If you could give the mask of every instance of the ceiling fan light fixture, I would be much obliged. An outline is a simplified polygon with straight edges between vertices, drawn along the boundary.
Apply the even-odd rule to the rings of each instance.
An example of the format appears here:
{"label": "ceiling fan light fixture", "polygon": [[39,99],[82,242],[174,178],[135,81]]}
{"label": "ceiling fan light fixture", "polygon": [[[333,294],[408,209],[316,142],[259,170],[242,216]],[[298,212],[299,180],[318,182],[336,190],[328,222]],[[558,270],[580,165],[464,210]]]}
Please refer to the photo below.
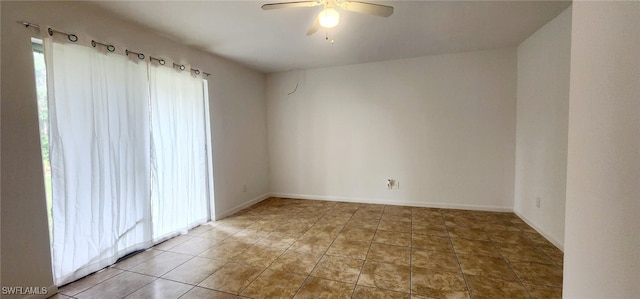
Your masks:
{"label": "ceiling fan light fixture", "polygon": [[323,10],[322,10],[319,15],[319,22],[322,27],[327,28],[332,28],[338,25],[340,18],[340,16],[338,12],[333,8],[327,8]]}

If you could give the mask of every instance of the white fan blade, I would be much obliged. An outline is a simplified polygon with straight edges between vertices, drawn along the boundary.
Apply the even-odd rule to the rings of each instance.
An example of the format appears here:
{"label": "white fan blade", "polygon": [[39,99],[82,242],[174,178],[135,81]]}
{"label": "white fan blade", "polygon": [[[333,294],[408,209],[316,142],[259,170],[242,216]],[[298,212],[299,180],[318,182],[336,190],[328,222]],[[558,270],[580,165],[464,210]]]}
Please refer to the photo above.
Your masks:
{"label": "white fan blade", "polygon": [[355,1],[346,1],[342,2],[339,2],[339,6],[344,10],[362,13],[374,15],[384,17],[389,17],[393,12],[394,8],[391,6],[382,5],[370,3]]}
{"label": "white fan blade", "polygon": [[317,32],[319,30],[320,26],[319,17],[316,17],[314,22],[310,28],[309,29],[306,35],[308,36],[313,34]]}
{"label": "white fan blade", "polygon": [[266,4],[262,5],[262,9],[265,10],[278,9],[285,8],[306,7],[311,7],[320,5],[322,3],[319,1],[301,1],[297,2],[293,2],[275,3]]}

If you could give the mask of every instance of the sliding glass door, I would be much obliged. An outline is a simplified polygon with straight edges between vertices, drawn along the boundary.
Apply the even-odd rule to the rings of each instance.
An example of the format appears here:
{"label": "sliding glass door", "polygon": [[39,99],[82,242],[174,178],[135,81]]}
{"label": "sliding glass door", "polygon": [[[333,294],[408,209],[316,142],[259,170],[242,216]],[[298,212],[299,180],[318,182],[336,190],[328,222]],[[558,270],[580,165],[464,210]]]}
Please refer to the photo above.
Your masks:
{"label": "sliding glass door", "polygon": [[185,230],[206,221],[208,216],[207,191],[207,167],[203,84],[201,79],[194,78],[190,74],[159,66],[150,66],[149,70],[151,118],[152,174],[152,193],[153,237],[155,241],[161,241],[171,236],[178,229]]}
{"label": "sliding glass door", "polygon": [[151,221],[149,205],[150,165],[149,111],[146,64],[135,64],[122,56],[102,54],[90,48],[71,44],[55,43],[45,40],[45,53],[47,60],[50,96],[49,100],[50,146],[53,200],[53,237],[52,248],[54,271],[58,284],[66,283],[114,263],[119,256],[151,245]]}
{"label": "sliding glass door", "polygon": [[49,110],[48,114],[49,152],[51,163],[52,206],[51,211],[53,272],[57,285],[65,284],[112,264],[119,258],[133,251],[145,248],[206,221],[208,217],[208,178],[209,172],[206,145],[205,98],[202,79],[169,67],[151,65],[148,61],[133,61],[124,56],[111,53],[103,53],[92,48],[45,39],[44,50],[47,72]]}

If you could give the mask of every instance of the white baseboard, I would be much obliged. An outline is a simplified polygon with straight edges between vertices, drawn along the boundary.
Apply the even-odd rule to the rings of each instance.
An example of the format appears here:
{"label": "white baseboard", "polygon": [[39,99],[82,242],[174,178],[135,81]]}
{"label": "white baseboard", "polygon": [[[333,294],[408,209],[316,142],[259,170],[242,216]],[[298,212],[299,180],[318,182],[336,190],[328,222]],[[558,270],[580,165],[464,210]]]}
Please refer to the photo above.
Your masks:
{"label": "white baseboard", "polygon": [[270,197],[270,193],[265,193],[246,202],[236,206],[228,210],[218,213],[216,210],[215,219],[216,220],[220,220],[224,218],[232,215],[243,209],[248,207],[261,201]]}
{"label": "white baseboard", "polygon": [[385,199],[360,198],[333,196],[322,196],[301,194],[281,193],[271,193],[271,197],[277,197],[301,199],[335,201],[359,203],[395,205],[435,208],[452,209],[475,210],[501,212],[513,212],[513,208],[511,207],[490,206],[484,205],[471,205],[461,204],[441,203],[427,202],[405,201],[393,201]]}
{"label": "white baseboard", "polygon": [[544,230],[522,214],[514,210],[514,213],[530,226],[545,238],[557,247],[562,251],[564,252],[564,248],[563,243],[553,237],[547,233]]}

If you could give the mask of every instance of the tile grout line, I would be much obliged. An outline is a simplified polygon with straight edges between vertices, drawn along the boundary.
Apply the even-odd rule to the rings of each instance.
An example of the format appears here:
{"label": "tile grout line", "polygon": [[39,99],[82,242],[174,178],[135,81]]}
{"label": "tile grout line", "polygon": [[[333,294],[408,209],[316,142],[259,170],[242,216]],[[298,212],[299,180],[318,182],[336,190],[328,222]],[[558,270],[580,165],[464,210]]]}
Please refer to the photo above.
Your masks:
{"label": "tile grout line", "polygon": [[[549,258],[549,260],[554,264],[549,264],[532,261],[521,261],[524,262],[547,265],[556,266],[562,268],[563,266],[558,264],[547,252],[540,248],[539,244],[533,241],[531,238],[527,237],[525,233],[523,231],[523,235],[530,241],[535,245],[533,247],[541,251],[545,256]],[[531,283],[527,283],[529,284],[538,286],[542,286],[552,288],[559,288],[556,286],[543,284]],[[528,287],[527,289],[523,282],[523,285],[528,292],[529,292]],[[519,279],[519,277],[516,272],[516,277],[517,275]],[[511,270],[515,273],[513,269]],[[509,265],[511,267],[510,262]]]}
{"label": "tile grout line", "polygon": [[[411,245],[407,246],[383,243],[378,243],[371,241],[370,247],[374,245],[380,245],[393,247],[404,248],[408,248],[411,257]],[[388,291],[408,294],[411,295],[411,285],[409,288],[409,292],[398,291],[393,289],[387,288],[383,288],[375,286],[364,286]],[[403,266],[392,262],[382,261],[372,261],[372,263],[385,264],[390,264],[396,266]],[[377,229],[376,227],[376,233],[379,231],[390,233],[406,233],[406,232],[387,230],[379,230],[379,224]],[[405,221],[390,219],[382,219],[381,217],[380,222],[383,220],[401,222],[407,222]],[[411,282],[411,273],[409,273],[410,280]],[[411,269],[411,265],[407,265]],[[411,233],[407,233],[411,235]],[[374,238],[375,240],[375,233]]]}
{"label": "tile grout line", "polygon": [[[508,260],[496,245],[496,241],[488,235],[489,240],[496,249],[498,253],[518,280],[518,281],[529,297],[530,298],[532,298],[532,296],[528,290],[518,274],[517,273],[513,268]],[[521,229],[520,232],[522,233]]]}
{"label": "tile grout line", "polygon": [[[523,232],[523,234],[529,241],[533,243],[535,248],[539,250],[547,257],[548,257],[551,262],[555,265],[561,267],[563,267],[563,265],[561,265],[557,262],[556,262],[554,258],[552,258],[550,254],[540,246],[542,245],[532,240],[532,238],[528,237],[526,233]],[[556,248],[557,248],[555,245],[551,244],[552,245]]]}
{"label": "tile grout line", "polygon": [[[76,296],[81,294],[95,287],[96,286],[106,282],[107,281],[112,279],[113,278],[123,274],[125,271],[120,269],[118,269],[124,272],[122,272],[117,274],[102,281],[96,284],[94,284],[82,291],[77,293],[72,296],[73,297],[75,298]],[[61,293],[62,294],[68,296],[67,294]]]}
{"label": "tile grout line", "polygon": [[[244,291],[261,275],[279,258],[296,242],[312,227],[323,217],[329,212],[326,212],[308,228],[303,232],[301,236],[296,239],[296,241],[292,242],[279,256],[270,263],[249,283],[243,288],[239,291],[237,295],[240,296],[243,291]],[[306,280],[306,277],[305,280],[301,286],[300,286],[296,292],[297,295],[298,290],[302,287],[302,286]],[[302,211],[302,210],[295,214],[296,216],[303,212]],[[291,297],[293,298],[296,295],[295,295]]]}
{"label": "tile grout line", "polygon": [[383,209],[379,219],[377,219],[378,221],[378,225],[377,223],[376,228],[374,231],[374,235],[369,243],[369,246],[361,267],[360,272],[358,276],[354,285],[354,288],[350,297],[352,298],[355,293],[355,289],[357,288],[359,279],[362,274],[364,267],[366,264],[368,255],[371,249],[371,247],[373,243],[373,239],[374,239],[380,225],[381,220],[384,213],[385,208],[386,210],[386,204]]}
{"label": "tile grout line", "polygon": [[[264,273],[267,268],[276,260],[285,253],[288,249],[295,241],[294,241],[283,252],[282,254],[281,254],[264,269],[246,286],[236,294],[231,293],[224,291],[205,287],[201,287],[208,289],[213,290],[217,292],[221,292],[234,295],[235,296],[241,296],[240,294],[263,273]],[[200,282],[200,283],[205,280],[212,275],[213,275],[226,265],[230,263],[234,263],[244,265],[246,266],[246,264],[234,261],[235,260],[229,259],[221,259],[227,262],[226,263],[226,264],[212,272],[209,276]],[[250,225],[246,227],[224,239],[221,240],[222,242],[230,238],[234,235],[242,231],[247,229]],[[262,216],[253,222],[258,221],[263,219],[267,217],[266,216]],[[262,238],[255,243],[248,247],[250,247],[254,245],[258,243]],[[235,217],[234,216],[235,214],[228,217],[227,218]],[[270,234],[276,231],[269,231],[269,235]],[[302,212],[297,212],[296,215],[300,213]],[[199,287],[199,284],[194,286]],[[238,254],[238,255],[242,254],[242,252]],[[201,258],[205,258],[207,257],[203,257]],[[245,249],[246,250],[249,248]],[[214,259],[216,258],[211,258]]]}
{"label": "tile grout line", "polygon": [[[198,255],[193,256],[188,260],[165,273],[161,276],[157,278],[160,278],[166,280],[175,282],[188,285],[195,287],[199,287],[198,284],[205,280],[206,280],[206,278],[194,284],[180,281],[163,277],[165,275],[171,272],[179,267],[196,258],[200,258],[212,260],[218,260],[223,261],[226,263],[225,264],[212,272],[207,278],[215,273],[227,264],[228,264],[228,260],[212,258],[205,257]],[[213,247],[208,247],[210,248],[206,249],[199,254],[201,254],[208,250],[212,248]],[[184,294],[180,296],[180,297],[184,296]],[[132,273],[136,273],[138,272],[134,272]],[[221,290],[217,290],[215,291],[219,291]],[[203,288],[205,287],[200,287]]]}
{"label": "tile grout line", "polygon": [[[136,274],[149,276],[157,278],[147,284],[127,295],[128,296],[143,288],[157,280],[160,279],[168,280],[187,285],[192,286],[188,291],[181,295],[179,296],[181,297],[195,287],[197,285],[194,285],[178,281],[162,278],[162,276],[167,274],[172,271],[184,264],[198,256],[191,256],[191,258],[190,258],[171,269],[165,272],[159,276],[155,276],[147,274],[135,272],[136,271],[130,271],[131,268],[127,270],[123,270],[123,271]],[[149,260],[154,257],[152,257],[138,264],[139,265]],[[170,252],[173,253],[177,253],[175,252]],[[166,252],[168,251],[163,251]],[[138,265],[134,266],[135,267]]]}
{"label": "tile grout line", "polygon": [[465,283],[465,284],[469,298],[473,299],[474,297],[472,293],[472,291],[467,280],[467,278],[462,268],[458,254],[458,253],[455,249],[449,230],[449,226],[447,226],[445,218],[442,213],[442,210],[440,210],[440,216],[444,224],[450,244],[456,258],[456,261],[460,270],[460,274],[461,274]]}
{"label": "tile grout line", "polygon": [[[241,230],[232,234],[225,238],[221,239],[213,238],[216,242],[214,245],[204,250],[197,255],[192,258],[192,259],[197,257],[202,258],[214,260],[221,260],[225,262],[225,264],[215,270],[205,278],[202,280],[193,285],[193,289],[196,287],[204,288],[206,289],[210,289],[208,288],[199,286],[199,284],[205,280],[212,275],[213,275],[221,269],[232,261],[227,259],[222,259],[205,257],[199,255],[209,250],[219,243],[223,243],[226,240],[230,238],[234,235],[246,229],[247,228],[245,228]],[[220,290],[211,289],[209,290],[213,290],[217,292],[225,292]],[[203,234],[209,230],[206,231],[201,233],[196,236],[198,236]],[[256,221],[260,220],[264,218],[264,216],[259,218]],[[217,227],[220,225],[217,225],[212,227],[212,229]],[[175,268],[170,271],[166,273],[165,274],[165,275],[170,272],[174,270],[175,270]],[[186,293],[180,296],[180,297],[184,296]],[[210,240],[211,238],[205,238]],[[234,217],[232,216],[234,215],[230,216],[228,217]],[[227,293],[230,294],[232,293]]]}
{"label": "tile grout line", "polygon": [[[130,293],[126,294],[123,298],[132,294],[159,279],[160,277],[142,273],[121,269],[117,269],[122,271],[122,272],[111,277],[103,281],[93,285],[90,287],[72,296],[72,297],[76,298],[75,296],[79,295],[89,290],[110,280],[118,276],[122,275],[126,272],[138,275],[141,275],[150,277],[154,278],[154,279],[147,283],[134,290]],[[69,296],[62,293],[60,293],[66,296]],[[143,262],[139,263],[140,264]]]}
{"label": "tile grout line", "polygon": [[192,287],[184,293],[178,297],[176,298],[179,299],[183,297],[188,293],[192,291],[196,286],[195,286],[188,284]]}
{"label": "tile grout line", "polygon": [[411,226],[410,231],[409,248],[410,252],[409,277],[409,296],[411,297],[413,294],[413,233],[414,223],[413,219],[414,214],[414,210],[412,207],[411,212]]}
{"label": "tile grout line", "polygon": [[134,290],[128,294],[122,297],[123,298],[128,296],[136,292],[150,284],[159,279],[159,277],[157,277],[149,275],[138,273],[127,271],[128,272],[137,274],[142,275],[149,276],[154,278],[156,279],[151,280],[149,283],[145,284],[138,288]]}
{"label": "tile grout line", "polygon": [[[185,254],[173,252],[169,252],[171,253],[184,255],[188,255],[191,257],[190,258],[179,264],[167,271],[158,276],[151,275],[143,273],[136,272],[130,270],[134,268],[132,266],[132,268],[122,271],[144,275],[150,276],[158,278],[158,279],[179,267],[180,266],[197,257],[189,254]],[[148,261],[152,258],[153,258],[163,254],[161,253],[146,260],[147,261],[142,262],[135,266],[134,267],[136,267],[141,264]],[[163,253],[167,253],[167,251],[163,252]]]}
{"label": "tile grout line", "polygon": [[[355,211],[343,226],[341,230],[335,236],[330,244],[321,255],[320,259],[318,260],[312,269],[307,275],[303,281],[303,282],[298,288],[294,294],[291,298],[293,298],[298,295],[298,294],[303,287],[311,276],[311,273],[315,270],[317,266],[324,257],[326,253],[333,244],[337,238],[337,237],[345,228],[347,223],[352,219],[355,213]],[[327,215],[328,213],[327,211],[323,216],[323,217]],[[335,207],[335,203],[332,208]],[[359,208],[355,210],[357,211]]]}

